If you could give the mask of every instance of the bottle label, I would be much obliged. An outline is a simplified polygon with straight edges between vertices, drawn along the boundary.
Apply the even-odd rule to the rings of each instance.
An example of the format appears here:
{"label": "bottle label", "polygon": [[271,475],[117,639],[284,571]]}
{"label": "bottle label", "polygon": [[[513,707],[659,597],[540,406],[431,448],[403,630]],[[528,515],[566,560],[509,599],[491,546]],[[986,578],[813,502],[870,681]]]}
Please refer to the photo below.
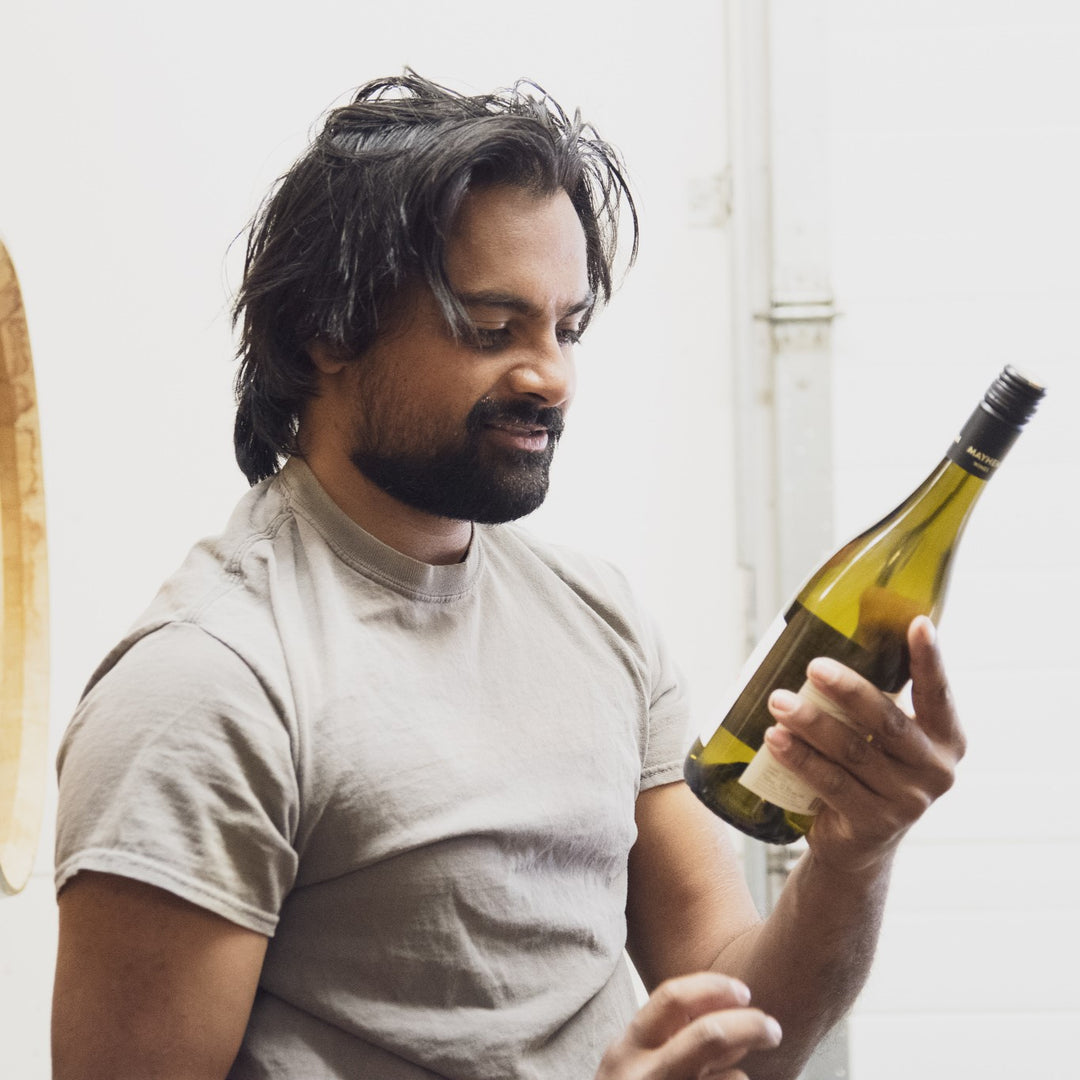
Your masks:
{"label": "bottle label", "polygon": [[981,406],[976,409],[945,455],[953,462],[975,476],[986,479],[992,475],[1020,433],[1019,429],[995,416]]}
{"label": "bottle label", "polygon": [[[809,816],[817,813],[822,802],[812,787],[776,760],[767,745],[763,745],[738,780],[755,795],[789,812]],[[828,697],[822,694],[807,679],[798,691],[798,696],[814,704],[851,727],[851,722]]]}
{"label": "bottle label", "polygon": [[779,807],[788,812],[808,816],[816,815],[820,807],[821,800],[806,782],[776,761],[767,745],[763,746],[737,781],[760,798]]}

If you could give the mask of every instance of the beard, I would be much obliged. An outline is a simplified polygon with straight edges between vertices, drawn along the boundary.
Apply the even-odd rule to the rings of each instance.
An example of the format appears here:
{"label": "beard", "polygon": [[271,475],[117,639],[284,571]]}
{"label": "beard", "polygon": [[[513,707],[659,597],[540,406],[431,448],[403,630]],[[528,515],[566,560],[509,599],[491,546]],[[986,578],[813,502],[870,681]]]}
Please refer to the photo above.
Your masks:
{"label": "beard", "polygon": [[[555,407],[540,407],[526,400],[503,402],[484,397],[468,412],[462,437],[439,439],[437,434],[398,428],[392,434],[378,423],[358,433],[349,459],[362,474],[388,494],[407,505],[438,517],[495,525],[520,518],[540,507],[548,490],[550,464],[564,425],[562,410]],[[548,441],[544,449],[533,451],[494,444],[486,432],[492,423],[514,423],[548,431]]]}

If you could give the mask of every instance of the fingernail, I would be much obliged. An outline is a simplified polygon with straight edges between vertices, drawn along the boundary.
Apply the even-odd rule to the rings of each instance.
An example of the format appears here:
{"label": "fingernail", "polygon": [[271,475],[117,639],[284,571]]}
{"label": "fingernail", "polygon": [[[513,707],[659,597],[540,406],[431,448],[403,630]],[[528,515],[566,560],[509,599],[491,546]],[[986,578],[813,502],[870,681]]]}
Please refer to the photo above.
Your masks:
{"label": "fingernail", "polygon": [[798,698],[796,694],[784,689],[776,689],[771,694],[768,700],[768,706],[773,715],[786,716],[792,713],[798,705]]}
{"label": "fingernail", "polygon": [[790,734],[785,728],[775,725],[766,730],[764,737],[771,747],[781,751],[789,749],[792,744],[792,739]]}
{"label": "fingernail", "polygon": [[811,661],[808,667],[808,674],[818,683],[826,686],[835,684],[841,677],[841,666],[835,661],[826,657],[818,657]]}
{"label": "fingernail", "polygon": [[773,1017],[766,1017],[766,1028],[773,1045],[778,1045],[782,1039],[782,1029],[778,1022]]}
{"label": "fingernail", "polygon": [[749,1004],[751,1000],[751,993],[748,987],[744,984],[734,979],[732,985],[733,991],[737,1001],[744,1006]]}

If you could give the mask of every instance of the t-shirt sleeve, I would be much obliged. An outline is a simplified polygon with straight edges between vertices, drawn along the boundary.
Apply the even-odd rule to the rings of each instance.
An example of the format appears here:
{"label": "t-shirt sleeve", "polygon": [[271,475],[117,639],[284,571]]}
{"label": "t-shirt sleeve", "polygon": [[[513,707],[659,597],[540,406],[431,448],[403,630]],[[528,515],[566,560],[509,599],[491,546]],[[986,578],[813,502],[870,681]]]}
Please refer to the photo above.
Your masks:
{"label": "t-shirt sleeve", "polygon": [[642,790],[683,779],[684,760],[688,749],[689,707],[682,677],[669,654],[657,629],[649,619],[647,628],[649,635],[647,650],[650,665],[651,685],[647,739],[643,761],[640,788]]}
{"label": "t-shirt sleeve", "polygon": [[158,886],[245,927],[272,936],[284,898],[296,877],[297,856],[293,846],[299,811],[298,786],[289,729],[259,679],[234,651],[195,625],[169,624],[138,640],[86,693],[63,740],[58,760],[59,786],[55,879],[57,890],[83,869],[111,873]]}

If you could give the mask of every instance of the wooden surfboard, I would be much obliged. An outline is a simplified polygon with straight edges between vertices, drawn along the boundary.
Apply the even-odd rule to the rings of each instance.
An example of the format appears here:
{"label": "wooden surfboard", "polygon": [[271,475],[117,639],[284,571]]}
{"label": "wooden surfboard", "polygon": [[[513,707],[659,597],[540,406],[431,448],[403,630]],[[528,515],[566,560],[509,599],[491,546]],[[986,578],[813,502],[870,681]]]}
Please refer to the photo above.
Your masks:
{"label": "wooden surfboard", "polygon": [[36,393],[27,324],[15,271],[4,244],[0,243],[0,554],[2,565],[0,580],[0,694],[0,895],[19,892],[31,877],[45,803],[48,742],[48,587],[43,474]]}

